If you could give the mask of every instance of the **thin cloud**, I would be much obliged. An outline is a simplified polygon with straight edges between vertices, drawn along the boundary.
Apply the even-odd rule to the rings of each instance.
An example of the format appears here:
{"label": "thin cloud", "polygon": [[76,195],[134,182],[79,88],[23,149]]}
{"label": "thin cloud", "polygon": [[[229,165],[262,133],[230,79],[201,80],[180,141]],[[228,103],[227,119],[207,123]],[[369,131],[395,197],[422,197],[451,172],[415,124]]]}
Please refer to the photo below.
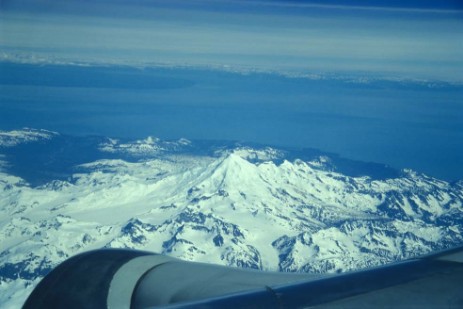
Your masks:
{"label": "thin cloud", "polygon": [[[248,4],[261,5],[336,7],[348,8],[343,6],[254,1],[241,5],[244,1],[225,2],[237,10],[226,11],[223,6],[218,12],[204,8],[209,0],[195,2],[194,8],[151,7],[148,18],[130,18],[147,10],[143,7],[131,5],[131,14],[114,16],[107,14],[102,16],[84,14],[71,16],[61,13],[36,13],[0,12],[3,24],[0,40],[0,61],[19,62],[58,62],[124,64],[147,66],[162,64],[200,66],[285,72],[289,71],[301,74],[314,73],[334,73],[343,75],[361,71],[366,75],[403,77],[415,79],[462,81],[462,47],[458,39],[463,32],[461,20],[450,15],[441,15],[423,18],[417,15],[385,14],[380,18],[375,18],[376,14],[328,11],[317,14],[302,14],[304,10],[250,9]],[[266,13],[256,16],[253,11]]]}
{"label": "thin cloud", "polygon": [[234,0],[233,2],[243,5],[256,5],[274,7],[299,8],[312,8],[321,9],[344,10],[351,10],[374,11],[379,11],[397,13],[421,13],[444,14],[463,14],[462,10],[441,9],[431,8],[413,8],[395,7],[373,6],[344,5],[309,3],[281,2],[254,1],[250,1]]}

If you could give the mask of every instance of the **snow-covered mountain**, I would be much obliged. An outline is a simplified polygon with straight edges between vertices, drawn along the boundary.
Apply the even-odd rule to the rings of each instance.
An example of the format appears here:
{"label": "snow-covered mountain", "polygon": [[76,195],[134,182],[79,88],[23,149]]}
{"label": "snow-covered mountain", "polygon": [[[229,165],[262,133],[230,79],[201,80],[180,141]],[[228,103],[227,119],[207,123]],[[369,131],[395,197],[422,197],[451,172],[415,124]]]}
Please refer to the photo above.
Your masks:
{"label": "snow-covered mountain", "polygon": [[[461,244],[463,240],[463,182],[449,183],[408,170],[392,173],[390,168],[368,163],[352,162],[349,166],[344,159],[317,154],[304,157],[303,152],[233,144],[192,142],[187,140],[167,141],[152,138],[136,141],[124,141],[95,137],[79,138],[60,135],[52,132],[27,129],[0,133],[0,216],[0,303],[7,307],[20,306],[40,278],[65,259],[80,252],[103,247],[135,248],[162,253],[189,260],[285,272],[339,272],[383,264]],[[366,167],[372,167],[373,176],[363,173]]]}

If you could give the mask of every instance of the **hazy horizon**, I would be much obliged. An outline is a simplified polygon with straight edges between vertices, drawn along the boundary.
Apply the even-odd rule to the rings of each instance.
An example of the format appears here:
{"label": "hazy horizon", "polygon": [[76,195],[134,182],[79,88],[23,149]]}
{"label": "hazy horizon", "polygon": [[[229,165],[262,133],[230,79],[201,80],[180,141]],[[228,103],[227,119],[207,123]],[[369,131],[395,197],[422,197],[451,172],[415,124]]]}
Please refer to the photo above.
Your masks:
{"label": "hazy horizon", "polygon": [[463,6],[457,1],[369,1],[367,6],[364,1],[210,1],[206,0],[186,1],[81,1],[23,0],[2,2],[0,9],[0,58],[1,66],[0,129],[19,128],[24,126],[53,129],[64,133],[140,137],[152,135],[164,138],[239,140],[266,144],[314,148],[339,154],[348,158],[385,163],[397,168],[409,168],[447,179],[461,179],[463,175],[463,44]]}

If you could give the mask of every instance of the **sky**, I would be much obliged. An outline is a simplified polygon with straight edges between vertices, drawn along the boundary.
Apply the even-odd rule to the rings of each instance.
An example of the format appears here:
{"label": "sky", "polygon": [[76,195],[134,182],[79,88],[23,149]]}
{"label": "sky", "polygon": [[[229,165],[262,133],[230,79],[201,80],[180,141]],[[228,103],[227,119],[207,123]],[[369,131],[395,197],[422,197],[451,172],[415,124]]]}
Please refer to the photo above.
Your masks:
{"label": "sky", "polygon": [[393,78],[436,80],[463,82],[463,5],[458,1],[367,1],[338,1],[155,1],[108,1],[2,0],[0,8],[0,59],[27,62],[74,62],[122,64],[141,66],[166,65],[207,66],[235,70],[275,71],[290,74],[316,74],[320,73],[375,76]]}

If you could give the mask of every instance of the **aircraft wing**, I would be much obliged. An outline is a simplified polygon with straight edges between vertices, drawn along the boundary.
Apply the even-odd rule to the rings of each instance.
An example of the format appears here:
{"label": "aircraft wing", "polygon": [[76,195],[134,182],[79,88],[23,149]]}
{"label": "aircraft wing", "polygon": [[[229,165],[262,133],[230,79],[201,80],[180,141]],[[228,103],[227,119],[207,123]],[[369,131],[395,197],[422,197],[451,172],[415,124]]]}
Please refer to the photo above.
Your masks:
{"label": "aircraft wing", "polygon": [[393,264],[375,268],[335,275],[317,275],[267,272],[234,268],[201,263],[187,262],[161,255],[141,251],[114,249],[108,249],[92,251],[72,257],[58,266],[41,281],[28,298],[23,308],[209,308],[463,308],[463,246],[451,250]]}

